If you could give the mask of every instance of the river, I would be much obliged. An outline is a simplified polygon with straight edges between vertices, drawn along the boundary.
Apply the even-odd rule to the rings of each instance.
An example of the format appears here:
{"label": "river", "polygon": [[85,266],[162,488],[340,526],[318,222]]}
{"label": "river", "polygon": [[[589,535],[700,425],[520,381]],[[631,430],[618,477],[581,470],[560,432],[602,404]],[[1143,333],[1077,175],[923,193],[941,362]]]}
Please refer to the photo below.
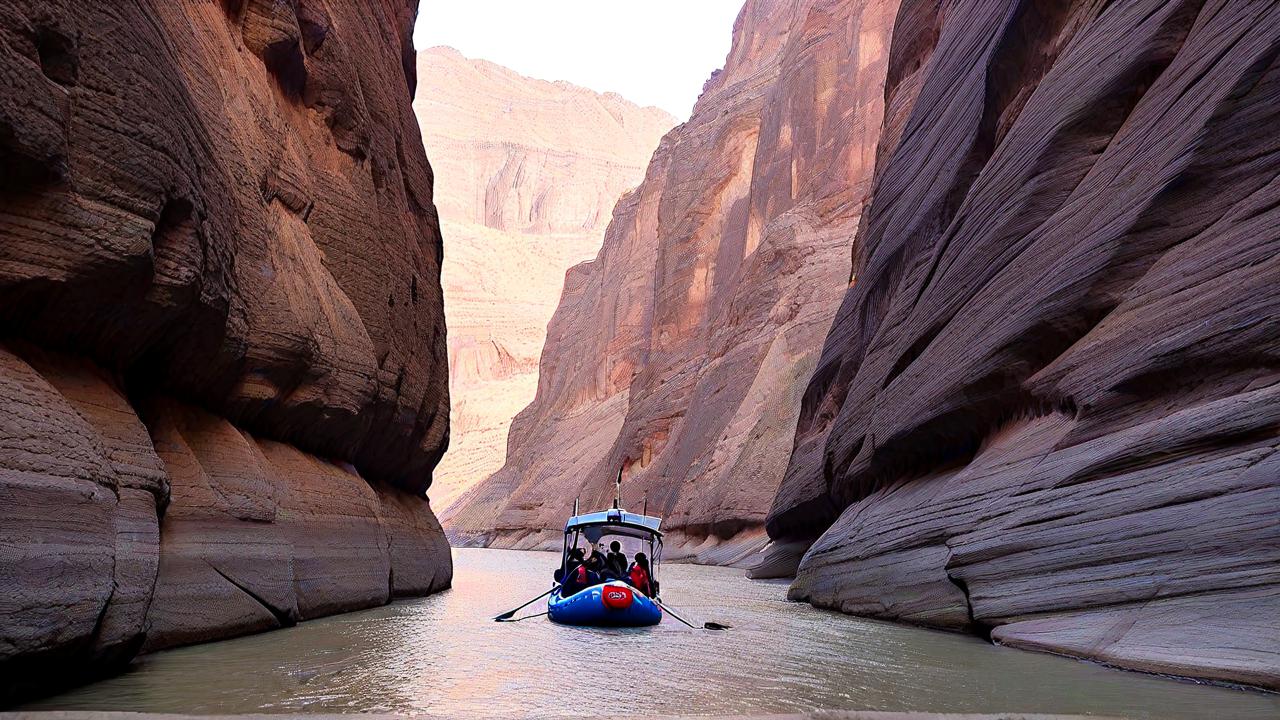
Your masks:
{"label": "river", "polygon": [[[1069,659],[991,646],[975,638],[849,617],[785,601],[785,583],[749,581],[736,569],[677,565],[663,567],[664,600],[687,618],[732,624],[728,631],[690,630],[669,617],[655,629],[599,630],[555,626],[543,616],[515,623],[494,623],[491,617],[546,589],[557,557],[546,553],[456,549],[454,588],[437,596],[300,624],[296,628],[144,656],[126,673],[30,705],[23,709],[74,709],[196,713],[363,712],[427,713],[458,718],[630,714],[759,714],[826,709],[866,709],[893,711],[1078,713],[1147,718],[1280,718],[1280,696],[1226,689],[1110,669]],[[541,601],[526,612],[546,610]]]}

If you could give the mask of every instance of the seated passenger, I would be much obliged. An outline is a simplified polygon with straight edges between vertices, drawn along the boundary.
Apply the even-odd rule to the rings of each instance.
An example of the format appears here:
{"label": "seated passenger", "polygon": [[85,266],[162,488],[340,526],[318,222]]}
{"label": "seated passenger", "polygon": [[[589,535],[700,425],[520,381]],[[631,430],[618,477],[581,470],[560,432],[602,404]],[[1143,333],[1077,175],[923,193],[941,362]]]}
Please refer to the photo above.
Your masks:
{"label": "seated passenger", "polygon": [[563,570],[557,569],[556,573],[560,576],[555,579],[561,583],[561,596],[566,597],[575,593],[587,586],[588,575],[583,558],[583,551],[575,547],[570,553]]}
{"label": "seated passenger", "polygon": [[582,549],[575,547],[570,551],[566,560],[564,568],[566,575],[580,565],[584,564],[584,554]]}
{"label": "seated passenger", "polygon": [[596,551],[593,552],[586,562],[586,568],[595,578],[595,582],[599,583],[607,568],[604,556]]}
{"label": "seated passenger", "polygon": [[603,573],[604,569],[604,553],[600,551],[599,546],[591,546],[591,554],[585,562],[597,573]]}
{"label": "seated passenger", "polygon": [[621,547],[619,541],[614,541],[610,543],[610,549],[606,557],[606,571],[610,579],[624,579],[627,573],[627,560],[625,555],[621,551]]}
{"label": "seated passenger", "polygon": [[631,566],[628,573],[628,582],[636,589],[648,596],[653,597],[652,588],[650,578],[651,576],[649,562],[644,553],[640,552],[635,555],[635,561]]}

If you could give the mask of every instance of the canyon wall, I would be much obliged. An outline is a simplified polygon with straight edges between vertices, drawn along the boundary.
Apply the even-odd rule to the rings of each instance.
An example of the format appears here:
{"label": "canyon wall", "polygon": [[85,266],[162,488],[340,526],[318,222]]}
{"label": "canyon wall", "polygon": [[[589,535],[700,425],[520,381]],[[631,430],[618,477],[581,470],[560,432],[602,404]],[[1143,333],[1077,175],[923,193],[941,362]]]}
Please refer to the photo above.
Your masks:
{"label": "canyon wall", "polygon": [[889,37],[896,1],[750,0],[738,18],[726,66],[709,80],[690,120],[665,136],[640,186],[618,203],[598,257],[571,270],[545,342],[536,398],[511,424],[506,465],[442,514],[454,542],[520,547],[556,546],[575,497],[588,509],[611,502],[615,475],[623,468],[623,505],[665,516],[670,556],[715,563],[743,562],[764,543],[763,520],[784,470],[803,390],[850,274],[852,241],[869,184],[881,119]]}
{"label": "canyon wall", "polygon": [[1278,688],[1280,684],[1280,451],[1280,49],[1280,5],[1239,0],[1155,0],[1044,2],[1017,0],[905,0],[896,23],[889,65],[886,115],[871,203],[860,228],[857,283],[844,297],[803,402],[792,458],[767,524],[782,547],[807,546],[790,596],[847,612],[977,632],[1004,644],[1080,656],[1130,668]]}
{"label": "canyon wall", "polygon": [[418,53],[419,88],[414,107],[435,171],[449,180],[435,196],[449,245],[442,271],[445,301],[448,308],[452,432],[450,450],[437,469],[431,493],[433,504],[440,509],[503,465],[509,423],[534,397],[546,328],[560,296],[566,270],[598,253],[612,208],[624,192],[638,185],[659,138],[675,124],[674,118],[654,107],[641,108],[612,93],[602,94],[569,84],[529,78],[490,62],[465,58],[452,48],[440,47]]}
{"label": "canyon wall", "polygon": [[120,665],[139,651],[251,632],[446,587],[452,574],[448,546],[424,495],[448,439],[447,359],[440,283],[441,238],[432,197],[432,176],[412,117],[414,1],[127,0],[110,3],[0,1],[0,523],[0,701]]}

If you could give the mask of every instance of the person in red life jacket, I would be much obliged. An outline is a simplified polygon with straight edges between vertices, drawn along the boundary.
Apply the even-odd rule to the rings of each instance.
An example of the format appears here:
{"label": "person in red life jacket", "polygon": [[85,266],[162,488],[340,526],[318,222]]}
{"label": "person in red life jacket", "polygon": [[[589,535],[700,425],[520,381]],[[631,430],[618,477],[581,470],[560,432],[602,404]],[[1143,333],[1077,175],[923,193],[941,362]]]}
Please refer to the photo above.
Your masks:
{"label": "person in red life jacket", "polygon": [[603,559],[596,554],[584,561],[582,551],[576,549],[571,557],[570,570],[562,586],[561,597],[567,597],[602,582],[599,568],[603,566]]}
{"label": "person in red life jacket", "polygon": [[565,571],[559,579],[561,583],[561,597],[567,597],[578,592],[589,585],[589,574],[584,561],[584,551],[578,547],[570,551]]}
{"label": "person in red life jacket", "polygon": [[651,576],[650,565],[647,557],[641,551],[635,554],[635,560],[630,567],[628,573],[628,581],[631,586],[648,596],[652,597]]}

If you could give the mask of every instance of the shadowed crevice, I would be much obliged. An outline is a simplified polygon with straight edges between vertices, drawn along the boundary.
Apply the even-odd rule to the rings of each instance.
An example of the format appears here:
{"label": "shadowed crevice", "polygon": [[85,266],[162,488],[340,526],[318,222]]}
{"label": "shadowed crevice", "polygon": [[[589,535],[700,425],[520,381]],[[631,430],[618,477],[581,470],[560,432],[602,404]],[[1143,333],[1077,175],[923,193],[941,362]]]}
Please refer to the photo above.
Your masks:
{"label": "shadowed crevice", "polygon": [[948,580],[962,592],[964,598],[968,620],[967,630],[971,633],[988,642],[992,641],[993,626],[976,619],[967,582],[962,578],[947,573]]}
{"label": "shadowed crevice", "polygon": [[264,608],[276,619],[280,627],[290,627],[297,624],[297,613],[280,609],[230,576],[211,563],[206,560],[206,564],[225,580],[231,584]]}

